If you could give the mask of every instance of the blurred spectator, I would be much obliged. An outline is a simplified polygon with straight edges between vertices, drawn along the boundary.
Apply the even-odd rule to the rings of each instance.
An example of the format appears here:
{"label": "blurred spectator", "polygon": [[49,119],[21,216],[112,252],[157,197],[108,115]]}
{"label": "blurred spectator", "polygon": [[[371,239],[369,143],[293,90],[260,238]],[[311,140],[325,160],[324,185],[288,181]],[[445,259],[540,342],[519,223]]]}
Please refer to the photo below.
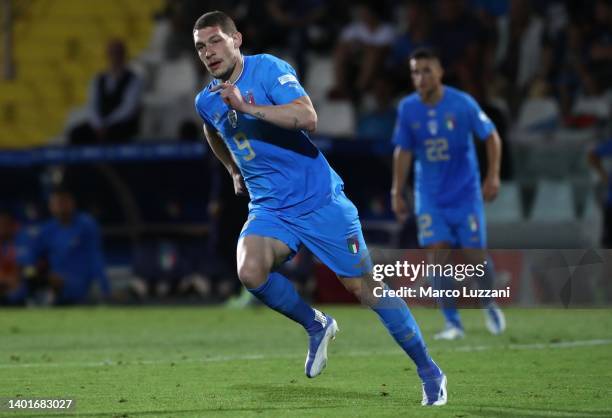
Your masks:
{"label": "blurred spectator", "polygon": [[53,218],[42,225],[38,234],[33,238],[27,259],[27,275],[35,291],[49,292],[50,298],[45,302],[63,305],[87,302],[91,285],[95,279],[98,283],[103,298],[110,298],[111,290],[106,274],[99,231],[96,221],[89,215],[77,211],[73,194],[65,188],[55,187],[49,198],[49,209]]}
{"label": "blurred spectator", "polygon": [[20,268],[18,264],[18,246],[17,242],[18,226],[13,214],[7,210],[0,209],[0,304],[17,304],[24,301],[25,294],[21,286],[21,279]]}
{"label": "blurred spectator", "polygon": [[466,6],[465,0],[438,0],[436,17],[431,34],[433,46],[438,49],[445,72],[445,83],[454,86],[468,90],[473,89],[472,85],[479,79],[487,78],[491,60],[490,45],[486,42],[488,37],[484,27],[476,17]]}
{"label": "blurred spectator", "polygon": [[582,81],[586,73],[586,68],[582,61],[582,36],[579,26],[575,24],[571,24],[565,31],[560,34],[554,46],[555,68],[557,69],[553,76],[553,85],[561,113],[565,119],[569,118],[571,114],[571,109],[578,93],[582,88]]}
{"label": "blurred spectator", "polygon": [[612,87],[612,2],[609,0],[597,0],[594,9],[591,24],[585,27],[585,39],[586,63],[588,72],[590,76],[590,94],[597,94]]}
{"label": "blurred spectator", "polygon": [[[195,21],[203,12],[217,9],[228,13],[234,20],[237,27],[243,35],[243,44],[241,48],[243,54],[256,54],[270,52],[270,49],[286,47],[287,39],[277,33],[278,26],[275,25],[273,17],[269,13],[267,5],[260,0],[238,0],[232,9],[227,6],[214,8],[200,9],[200,13],[191,21],[191,29]],[[220,0],[220,2],[225,2],[225,0]]]}
{"label": "blurred spectator", "polygon": [[160,18],[168,22],[169,29],[163,43],[163,59],[172,60],[179,58],[184,54],[190,54],[193,50],[193,40],[191,34],[192,22],[192,18],[189,6],[186,1],[167,0],[164,10]]}
{"label": "blurred spectator", "polygon": [[545,26],[543,20],[534,13],[531,3],[527,0],[511,0],[509,16],[500,20],[499,25],[499,40],[496,53],[496,61],[503,80],[504,95],[508,103],[512,114],[516,115],[523,98],[538,75],[544,75],[547,67],[544,65],[543,58],[545,34]]}
{"label": "blurred spectator", "polygon": [[607,119],[609,110],[609,100],[603,97],[606,90],[611,88],[612,64],[612,6],[610,1],[594,1],[591,7],[587,4],[578,9],[575,7],[571,9],[571,23],[566,31],[562,31],[555,39],[554,50],[553,80],[555,91],[564,120],[567,125],[578,128],[591,126],[599,120]]}
{"label": "blurred spectator", "polygon": [[394,29],[392,25],[384,22],[380,5],[373,1],[361,1],[354,7],[354,19],[342,31],[339,41],[335,48],[334,55],[334,70],[335,84],[329,93],[330,99],[352,99],[358,102],[362,92],[371,86],[371,82],[384,63],[386,55],[394,39]]}
{"label": "blurred spectator", "polygon": [[415,0],[407,0],[404,7],[405,31],[396,37],[393,43],[389,59],[390,69],[397,86],[411,86],[410,71],[410,67],[409,62],[411,53],[418,48],[431,46],[431,14],[430,5],[421,1]]}
{"label": "blurred spectator", "polygon": [[507,14],[509,9],[509,0],[470,0],[470,6],[474,11],[481,19],[481,21],[487,20],[492,21]]}
{"label": "blurred spectator", "polygon": [[604,168],[603,159],[608,159],[612,157],[612,138],[611,138],[595,147],[589,154],[589,163],[596,171],[602,184],[606,189],[606,194],[603,206],[604,221],[602,239],[602,246],[605,248],[612,248],[612,172],[609,172]]}
{"label": "blurred spectator", "polygon": [[374,80],[370,89],[371,109],[364,112],[359,116],[357,130],[357,138],[373,139],[385,141],[390,141],[394,129],[397,112],[394,102],[394,86],[388,78],[379,77]]}
{"label": "blurred spectator", "polygon": [[307,67],[306,52],[312,42],[311,38],[323,32],[318,24],[319,24],[326,13],[327,9],[323,0],[303,0],[298,2],[291,0],[269,0],[266,4],[269,13],[275,23],[281,29],[276,33],[287,41],[287,46],[293,57],[298,75],[300,79],[305,80],[307,75]]}
{"label": "blurred spectator", "polygon": [[127,142],[139,132],[139,121],[142,91],[143,87],[141,78],[126,66],[126,48],[123,42],[119,40],[112,40],[107,47],[108,69],[95,77],[91,83],[89,91],[88,114],[88,121],[72,128],[69,133],[70,144],[115,143]]}

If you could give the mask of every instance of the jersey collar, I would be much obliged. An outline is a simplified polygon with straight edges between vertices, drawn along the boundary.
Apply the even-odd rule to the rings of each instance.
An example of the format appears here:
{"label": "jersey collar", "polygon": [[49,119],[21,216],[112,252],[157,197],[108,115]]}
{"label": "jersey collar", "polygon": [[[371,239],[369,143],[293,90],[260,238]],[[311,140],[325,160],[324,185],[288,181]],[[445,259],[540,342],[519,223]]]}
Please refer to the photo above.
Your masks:
{"label": "jersey collar", "polygon": [[[235,81],[229,84],[235,85],[241,78],[244,72],[246,64],[246,60],[244,55],[241,55],[242,64],[242,68]],[[222,83],[221,79],[219,79],[215,78],[213,84],[213,85],[217,85],[220,83]]]}

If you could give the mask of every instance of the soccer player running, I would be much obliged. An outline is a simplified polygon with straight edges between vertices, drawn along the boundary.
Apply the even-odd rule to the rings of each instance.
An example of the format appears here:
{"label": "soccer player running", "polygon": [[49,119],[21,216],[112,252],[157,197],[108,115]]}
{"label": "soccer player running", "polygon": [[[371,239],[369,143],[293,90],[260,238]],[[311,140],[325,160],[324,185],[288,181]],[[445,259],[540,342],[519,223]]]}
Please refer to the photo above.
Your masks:
{"label": "soccer player running", "polygon": [[[494,125],[472,97],[464,92],[442,84],[443,70],[438,56],[431,49],[421,48],[414,51],[410,60],[411,75],[416,92],[404,98],[399,104],[398,115],[393,141],[396,146],[393,159],[393,179],[391,192],[392,208],[400,222],[405,222],[409,211],[404,195],[407,178],[414,155],[415,163],[415,177],[414,184],[415,208],[418,224],[418,237],[421,247],[435,251],[434,262],[440,262],[447,249],[459,247],[472,250],[464,252],[463,257],[470,263],[482,263],[487,254],[483,251],[486,247],[486,230],[483,200],[492,201],[497,195],[500,185],[501,142]],[[464,329],[453,297],[439,298],[447,326],[434,338],[451,340],[464,337]],[[480,300],[484,307],[487,327],[492,334],[500,334],[505,328],[504,315],[491,298]],[[479,139],[486,141],[488,168],[484,183],[481,189],[478,163],[473,140],[474,132]],[[493,268],[489,260],[484,277],[476,279],[480,287],[490,289],[493,284]],[[434,288],[451,289],[455,281],[451,278],[434,278]]]}
{"label": "soccer player running", "polygon": [[238,277],[245,287],[266,305],[303,326],[310,338],[304,373],[310,378],[318,376],[326,366],[328,345],[339,330],[334,318],[310,307],[299,295],[289,280],[274,270],[293,255],[302,244],[334,271],[346,288],[374,310],[396,341],[415,363],[423,385],[423,405],[442,405],[446,403],[446,377],[429,355],[417,324],[405,302],[398,298],[374,298],[368,287],[371,283],[371,264],[356,208],[343,192],[343,182],[309,138],[308,132],[315,131],[318,118],[310,99],[296,77],[294,69],[284,61],[268,54],[247,56],[241,54],[242,35],[231,18],[222,12],[214,11],[203,15],[196,21],[193,31],[195,47],[202,62],[214,80],[197,95],[194,105],[204,122],[204,133],[213,152],[225,166],[233,179],[236,193],[246,193],[250,196],[249,215],[238,240],[237,251]]}

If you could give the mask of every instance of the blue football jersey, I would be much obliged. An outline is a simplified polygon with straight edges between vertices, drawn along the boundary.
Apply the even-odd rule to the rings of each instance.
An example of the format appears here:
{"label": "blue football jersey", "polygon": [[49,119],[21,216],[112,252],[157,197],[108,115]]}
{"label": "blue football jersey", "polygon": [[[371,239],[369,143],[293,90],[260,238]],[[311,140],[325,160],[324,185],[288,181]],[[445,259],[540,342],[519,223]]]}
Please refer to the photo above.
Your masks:
{"label": "blue football jersey", "polygon": [[[250,207],[280,211],[288,215],[299,215],[310,212],[330,202],[333,194],[341,190],[344,184],[318,149],[311,141],[307,132],[285,129],[247,114],[233,111],[221,99],[219,93],[209,91],[220,80],[214,80],[199,93],[195,100],[196,109],[206,124],[218,132],[232,154],[244,178],[251,200]],[[287,104],[307,94],[297,79],[295,71],[288,63],[271,55],[262,54],[244,57],[244,68],[236,83],[245,101],[259,105],[280,105]]]}
{"label": "blue football jersey", "polygon": [[471,96],[452,87],[444,86],[442,99],[433,107],[422,102],[418,94],[414,93],[404,98],[399,104],[397,121],[393,137],[394,144],[405,150],[412,151],[415,158],[415,195],[417,202],[434,204],[440,206],[450,206],[458,202],[473,199],[482,199],[478,162],[473,141],[473,134],[483,141],[495,130],[495,126]]}
{"label": "blue football jersey", "polygon": [[64,281],[59,301],[70,302],[82,302],[87,298],[92,281],[97,280],[104,295],[109,297],[111,289],[106,273],[101,241],[98,225],[92,217],[83,213],[76,213],[69,225],[64,225],[55,219],[50,220],[43,224],[38,234],[29,242],[30,247],[23,261],[26,265],[35,265],[39,258],[44,257],[48,259],[51,272],[58,274]]}

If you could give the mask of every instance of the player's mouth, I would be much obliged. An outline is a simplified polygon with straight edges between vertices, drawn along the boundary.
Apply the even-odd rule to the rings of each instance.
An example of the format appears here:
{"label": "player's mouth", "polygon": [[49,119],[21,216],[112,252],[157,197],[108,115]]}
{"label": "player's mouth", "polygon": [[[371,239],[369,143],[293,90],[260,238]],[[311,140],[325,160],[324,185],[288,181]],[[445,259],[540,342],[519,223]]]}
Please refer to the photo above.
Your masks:
{"label": "player's mouth", "polygon": [[215,70],[221,65],[222,61],[220,60],[218,61],[214,61],[210,63],[209,62],[209,67],[211,70]]}

